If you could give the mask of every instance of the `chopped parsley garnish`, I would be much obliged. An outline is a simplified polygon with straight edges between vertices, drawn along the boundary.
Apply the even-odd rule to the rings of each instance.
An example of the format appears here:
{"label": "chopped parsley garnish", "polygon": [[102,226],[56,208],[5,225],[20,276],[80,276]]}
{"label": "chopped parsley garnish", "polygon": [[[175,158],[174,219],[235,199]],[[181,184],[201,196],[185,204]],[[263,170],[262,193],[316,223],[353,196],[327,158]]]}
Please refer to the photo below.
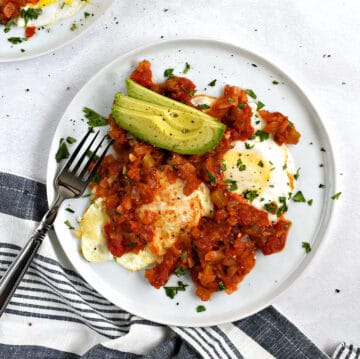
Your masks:
{"label": "chopped parsley garnish", "polygon": [[189,96],[192,97],[194,96],[195,92],[195,90],[192,90],[189,92]]}
{"label": "chopped parsley garnish", "polygon": [[331,195],[331,199],[335,200],[339,199],[339,198],[342,193],[343,192],[339,192],[337,193],[332,196]]}
{"label": "chopped parsley garnish", "polygon": [[310,206],[312,206],[313,202],[313,199],[311,199],[307,201],[307,204]]}
{"label": "chopped parsley garnish", "polygon": [[190,70],[190,64],[186,62],[185,67],[183,71],[184,75],[185,74]]}
{"label": "chopped parsley garnish", "polygon": [[[93,155],[93,151],[89,150],[86,152],[86,156],[89,158]],[[99,156],[95,155],[93,159],[93,161],[97,161],[99,158]]]}
{"label": "chopped parsley garnish", "polygon": [[286,197],[280,197],[278,198],[280,203],[281,204],[282,204],[278,209],[276,215],[277,213],[277,217],[279,217],[288,210],[288,208],[286,202]]}
{"label": "chopped parsley garnish", "polygon": [[224,173],[226,171],[227,167],[225,162],[224,161],[221,165],[221,169]]}
{"label": "chopped parsley garnish", "polygon": [[11,26],[16,24],[15,20],[11,19],[13,20],[9,20],[6,24],[6,25],[4,29],[4,33],[8,33],[10,30]]}
{"label": "chopped parsley garnish", "polygon": [[72,230],[75,229],[71,224],[69,220],[65,220],[67,221],[64,221],[64,223],[68,228]]}
{"label": "chopped parsley garnish", "polygon": [[306,242],[302,242],[302,248],[304,248],[306,252],[307,253],[311,252],[311,248],[310,243]]}
{"label": "chopped parsley garnish", "polygon": [[198,305],[196,309],[197,312],[202,312],[206,311],[206,307],[202,305]]}
{"label": "chopped parsley garnish", "polygon": [[75,211],[73,209],[69,208],[65,208],[65,210],[71,213],[74,213]]}
{"label": "chopped parsley garnish", "polygon": [[188,285],[184,284],[182,281],[178,281],[178,286],[176,286],[164,287],[164,288],[166,295],[172,299],[174,298],[176,294],[178,294],[179,291],[185,291],[185,290]]}
{"label": "chopped parsley garnish", "polygon": [[242,103],[238,103],[237,107],[241,109],[243,109],[245,107],[245,103],[241,102]]}
{"label": "chopped parsley garnish", "polygon": [[277,85],[279,84],[279,82],[275,80],[274,81],[273,79],[272,84]]}
{"label": "chopped parsley garnish", "polygon": [[300,169],[299,167],[294,175],[294,179],[297,180],[298,180],[298,179],[300,175],[299,170],[300,172],[301,167]]}
{"label": "chopped parsley garnish", "polygon": [[226,287],[222,281],[221,280],[218,284],[218,289],[221,290],[221,291],[226,289]]}
{"label": "chopped parsley garnish", "polygon": [[101,178],[100,177],[100,176],[97,172],[93,177],[91,181],[94,183],[99,183]]}
{"label": "chopped parsley garnish", "polygon": [[84,17],[85,19],[90,16],[90,13],[86,12],[84,12]]}
{"label": "chopped parsley garnish", "polygon": [[264,165],[263,161],[260,160],[258,163],[259,168],[260,167],[264,167]]}
{"label": "chopped parsley garnish", "polygon": [[18,44],[24,42],[22,41],[26,41],[29,39],[25,38],[15,37],[11,37],[7,39],[10,43],[14,44]]}
{"label": "chopped parsley garnish", "polygon": [[238,189],[237,182],[235,180],[227,179],[226,178],[225,183],[229,184],[228,185],[228,190],[230,191],[234,191]]}
{"label": "chopped parsley garnish", "polygon": [[66,143],[62,137],[60,140],[59,147],[55,155],[56,162],[59,163],[61,160],[69,157],[69,152]]}
{"label": "chopped parsley garnish", "polygon": [[174,272],[179,278],[179,276],[183,276],[185,274],[185,270],[180,266],[179,266],[175,268]]}
{"label": "chopped parsley garnish", "polygon": [[181,259],[186,259],[188,254],[187,253],[185,250],[180,256]]}
{"label": "chopped parsley garnish", "polygon": [[260,142],[264,142],[263,141],[268,139],[269,137],[269,133],[259,130],[258,129],[255,133],[255,136],[258,136],[260,140]]}
{"label": "chopped parsley garnish", "polygon": [[216,83],[217,80],[215,79],[213,80],[209,83],[208,82],[208,86],[214,87]]}
{"label": "chopped parsley garnish", "polygon": [[165,70],[164,73],[164,77],[165,77],[169,78],[174,76],[173,73],[174,69],[173,68],[169,68]]}
{"label": "chopped parsley garnish", "polygon": [[257,110],[259,110],[263,108],[264,106],[265,108],[265,104],[260,101],[258,101],[257,106]]}
{"label": "chopped parsley garnish", "polygon": [[251,149],[255,146],[253,145],[252,145],[247,142],[245,142],[245,148],[247,149]]}
{"label": "chopped parsley garnish", "polygon": [[251,97],[254,99],[258,98],[257,97],[253,90],[251,89],[246,89],[246,93]]}
{"label": "chopped parsley garnish", "polygon": [[240,157],[237,161],[236,166],[238,167],[239,171],[243,171],[246,170],[246,166],[242,161]]}
{"label": "chopped parsley garnish", "polygon": [[36,19],[41,15],[42,11],[42,9],[40,8],[29,8],[27,9],[22,9],[20,13],[20,17],[24,19],[25,23],[25,28],[30,20]]}
{"label": "chopped parsley garnish", "polygon": [[287,168],[287,164],[285,163],[282,168],[284,170],[288,169]]}
{"label": "chopped parsley garnish", "polygon": [[198,108],[203,109],[208,109],[211,107],[209,105],[205,104],[200,104],[199,103]]}
{"label": "chopped parsley garnish", "polygon": [[325,185],[323,184],[319,184],[319,186],[317,187],[321,188],[325,188]]}
{"label": "chopped parsley garnish", "polygon": [[244,197],[245,198],[251,202],[257,197],[259,196],[259,195],[256,190],[247,190],[242,193]]}
{"label": "chopped parsley garnish", "polygon": [[206,172],[208,179],[209,177],[210,182],[214,184],[218,183],[217,182],[216,178],[208,171]]}
{"label": "chopped parsley garnish", "polygon": [[229,97],[226,99],[230,102],[235,102],[235,99],[231,97]]}
{"label": "chopped parsley garnish", "polygon": [[107,125],[107,121],[105,117],[102,116],[93,110],[87,107],[84,107],[83,110],[84,114],[88,121],[87,120],[87,124],[91,127],[97,127]]}
{"label": "chopped parsley garnish", "polygon": [[72,23],[71,27],[70,28],[71,31],[75,31],[77,28],[77,27],[76,23]]}
{"label": "chopped parsley garnish", "polygon": [[264,205],[264,209],[268,212],[274,214],[275,214],[278,208],[277,204],[273,202],[269,203],[267,203]]}
{"label": "chopped parsley garnish", "polygon": [[73,137],[69,136],[66,138],[66,142],[70,144],[72,144],[76,142],[77,140]]}
{"label": "chopped parsley garnish", "polygon": [[295,202],[306,202],[306,200],[302,192],[300,191],[298,191],[293,197],[292,195],[292,200]]}

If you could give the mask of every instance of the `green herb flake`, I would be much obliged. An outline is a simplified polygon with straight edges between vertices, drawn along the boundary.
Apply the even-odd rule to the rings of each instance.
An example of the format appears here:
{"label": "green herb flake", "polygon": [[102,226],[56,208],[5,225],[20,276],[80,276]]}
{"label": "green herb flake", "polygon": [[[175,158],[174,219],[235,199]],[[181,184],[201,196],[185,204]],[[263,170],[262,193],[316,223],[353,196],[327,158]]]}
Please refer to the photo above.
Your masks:
{"label": "green herb flake", "polygon": [[68,148],[66,144],[66,143],[62,137],[60,140],[60,141],[58,149],[55,155],[56,162],[58,163],[62,160],[68,158],[70,154],[69,153]]}
{"label": "green herb flake", "polygon": [[84,12],[84,17],[85,19],[89,17],[91,14],[87,12]]}
{"label": "green herb flake", "polygon": [[202,312],[206,311],[206,307],[202,305],[198,305],[196,309],[197,312],[200,313],[198,312]]}
{"label": "green herb flake", "polygon": [[238,103],[237,107],[240,109],[244,109],[245,105],[245,103],[241,102],[242,103]]}
{"label": "green herb flake", "polygon": [[226,287],[222,281],[221,280],[218,284],[218,288],[220,291],[225,290],[226,290]]}
{"label": "green herb flake", "polygon": [[168,297],[172,299],[174,298],[179,291],[185,291],[185,290],[188,285],[185,285],[182,281],[178,281],[178,286],[164,287],[165,292]]}
{"label": "green herb flake", "polygon": [[123,166],[122,171],[122,175],[125,176],[127,172],[127,167],[125,166]]}
{"label": "green herb flake", "polygon": [[87,122],[88,126],[93,127],[97,127],[107,125],[107,121],[105,117],[102,116],[93,110],[87,107],[84,107],[83,110],[84,113],[86,118],[88,121]]}
{"label": "green herb flake", "polygon": [[271,203],[267,203],[264,205],[264,209],[268,212],[274,214],[277,212],[278,207],[276,203],[272,202]]}
{"label": "green herb flake", "polygon": [[226,171],[227,167],[225,162],[224,162],[222,163],[221,164],[221,171],[224,172]]}
{"label": "green herb flake", "polygon": [[5,27],[3,31],[5,32],[3,33],[8,33],[10,30],[11,26],[16,25],[16,24],[15,20],[11,19],[13,20],[10,20],[7,22]]}
{"label": "green herb flake", "polygon": [[182,254],[181,252],[180,258],[182,259],[186,259],[188,255],[186,251],[185,250]]}
{"label": "green herb flake", "polygon": [[302,192],[300,191],[298,191],[293,197],[292,195],[292,200],[295,202],[306,202],[306,200]]}
{"label": "green herb flake", "polygon": [[317,187],[321,188],[325,188],[325,185],[323,184],[319,184],[319,186]]}
{"label": "green herb flake", "polygon": [[27,38],[13,37],[11,37],[7,39],[9,42],[15,45],[16,44],[18,44],[28,40]]}
{"label": "green herb flake", "polygon": [[175,274],[179,277],[185,275],[185,271],[181,266],[177,266],[174,271]]}
{"label": "green herb flake", "polygon": [[203,109],[208,109],[211,107],[209,105],[205,104],[200,104],[199,103],[198,108]]}
{"label": "green herb flake", "polygon": [[207,170],[206,175],[207,173],[207,176],[212,184],[216,184],[217,182],[216,178]]}
{"label": "green herb flake", "polygon": [[73,137],[69,136],[66,138],[66,142],[70,144],[72,144],[76,142],[77,140]]}
{"label": "green herb flake", "polygon": [[71,224],[69,220],[65,220],[67,221],[64,221],[64,223],[70,230],[74,230],[75,229]]}
{"label": "green herb flake", "polygon": [[294,175],[294,179],[297,180],[298,180],[298,179],[300,175],[300,169],[302,168],[298,168],[295,174]]}
{"label": "green herb flake", "polygon": [[278,209],[276,215],[277,213],[277,217],[280,217],[283,213],[287,212],[288,208],[286,202],[286,197],[279,197],[278,199],[281,205]]}
{"label": "green herb flake", "polygon": [[248,149],[252,149],[255,145],[254,144],[252,145],[247,142],[245,142],[245,148]]}
{"label": "green herb flake", "polygon": [[235,99],[231,97],[228,97],[227,100],[229,102],[235,102]]}
{"label": "green herb flake", "polygon": [[277,85],[279,84],[279,82],[275,80],[274,81],[273,79],[272,84]]}
{"label": "green herb flake", "polygon": [[339,199],[340,195],[341,197],[342,192],[339,192],[337,193],[332,196],[331,195],[331,199],[335,200]]}
{"label": "green herb flake", "polygon": [[185,67],[183,71],[183,74],[187,74],[190,69],[190,64],[187,62],[186,61]]}
{"label": "green herb flake", "polygon": [[208,86],[214,87],[216,83],[217,80],[215,79],[213,80],[209,83],[208,82]]}
{"label": "green herb flake", "polygon": [[259,137],[261,143],[262,142],[266,140],[269,139],[269,133],[259,130],[258,129],[255,133],[255,136]]}
{"label": "green herb flake", "polygon": [[38,18],[41,14],[42,13],[42,9],[40,8],[30,8],[26,9],[22,9],[20,13],[20,17],[24,19],[25,23],[25,28],[30,20],[34,20]]}
{"label": "green herb flake", "polygon": [[257,106],[257,111],[263,108],[264,106],[265,108],[265,104],[260,101],[258,101]]}
{"label": "green herb flake", "polygon": [[169,78],[174,76],[173,73],[174,69],[173,68],[169,68],[165,70],[164,73],[164,77],[165,77]]}
{"label": "green herb flake", "polygon": [[264,166],[263,160],[262,162],[261,160],[258,162],[258,166],[263,168]]}
{"label": "green herb flake", "polygon": [[69,208],[65,208],[66,211],[70,213],[74,213],[75,211],[73,209]]}
{"label": "green herb flake", "polygon": [[195,92],[195,90],[192,90],[189,92],[189,96],[192,97],[194,96]]}
{"label": "green herb flake", "polygon": [[253,90],[251,89],[246,89],[246,93],[251,97],[254,99],[258,98],[257,97]]}
{"label": "green herb flake", "polygon": [[257,197],[259,196],[259,195],[256,190],[247,190],[242,193],[244,197],[245,198],[251,202]]}
{"label": "green herb flake", "polygon": [[226,178],[225,183],[228,184],[228,190],[231,191],[236,191],[238,189],[237,182],[235,180],[227,179]]}
{"label": "green herb flake", "polygon": [[302,248],[304,248],[306,252],[307,253],[311,252],[311,248],[310,243],[306,242],[302,242]]}
{"label": "green herb flake", "polygon": [[237,161],[236,165],[239,170],[240,171],[242,171],[246,170],[246,164],[243,163],[240,157]]}
{"label": "green herb flake", "polygon": [[71,31],[75,31],[77,28],[77,27],[76,23],[72,23],[71,27],[70,28]]}
{"label": "green herb flake", "polygon": [[307,201],[307,204],[310,206],[312,206],[313,202],[313,199],[311,199]]}

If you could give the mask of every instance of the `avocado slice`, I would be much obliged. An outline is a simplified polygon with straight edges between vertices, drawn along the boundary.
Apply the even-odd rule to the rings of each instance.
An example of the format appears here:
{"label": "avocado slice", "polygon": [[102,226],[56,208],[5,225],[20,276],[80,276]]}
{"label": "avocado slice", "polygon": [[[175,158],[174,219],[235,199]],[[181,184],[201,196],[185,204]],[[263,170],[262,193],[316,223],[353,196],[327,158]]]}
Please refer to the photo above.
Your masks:
{"label": "avocado slice", "polygon": [[161,106],[155,105],[139,100],[129,98],[122,94],[117,94],[115,102],[112,108],[112,115],[118,125],[142,140],[160,148],[166,149],[175,152],[188,155],[204,153],[214,148],[220,141],[226,127],[222,123],[215,121],[207,122],[200,116],[196,116],[182,111],[174,110]]}
{"label": "avocado slice", "polygon": [[216,122],[220,124],[225,127],[219,120],[214,117],[208,115],[197,109],[167,97],[159,94],[140,85],[134,81],[127,77],[126,82],[126,87],[128,96],[151,103],[166,107],[167,108],[177,110],[195,115],[204,118],[205,121]]}

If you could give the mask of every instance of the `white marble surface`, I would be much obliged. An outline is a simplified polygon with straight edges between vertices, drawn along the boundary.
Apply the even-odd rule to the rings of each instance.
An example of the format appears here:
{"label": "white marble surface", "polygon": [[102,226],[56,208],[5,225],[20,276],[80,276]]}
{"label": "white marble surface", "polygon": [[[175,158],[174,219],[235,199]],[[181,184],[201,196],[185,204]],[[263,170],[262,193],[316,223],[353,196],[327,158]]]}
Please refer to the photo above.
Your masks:
{"label": "white marble surface", "polygon": [[224,1],[207,0],[189,1],[141,0],[135,1],[116,0],[108,12],[86,33],[70,45],[55,52],[32,60],[14,63],[0,63],[0,118],[1,122],[0,141],[0,171],[10,172],[45,182],[47,157],[52,137],[58,122],[71,99],[92,75],[113,59],[129,51],[152,42],[187,37],[211,37],[233,43],[257,52],[275,63],[309,90],[326,126],[332,142],[336,158],[337,188],[343,194],[337,202],[332,225],[320,252],[304,275],[284,294],[274,303],[275,307],[298,326],[311,340],[326,352],[331,353],[339,342],[346,341],[360,345],[360,263],[358,256],[360,249],[360,218],[360,203],[358,192],[360,172],[359,157],[360,152],[358,108],[358,96],[360,92],[360,24],[359,20],[360,2],[356,0],[323,0],[315,1],[278,0],[269,2],[260,0]]}

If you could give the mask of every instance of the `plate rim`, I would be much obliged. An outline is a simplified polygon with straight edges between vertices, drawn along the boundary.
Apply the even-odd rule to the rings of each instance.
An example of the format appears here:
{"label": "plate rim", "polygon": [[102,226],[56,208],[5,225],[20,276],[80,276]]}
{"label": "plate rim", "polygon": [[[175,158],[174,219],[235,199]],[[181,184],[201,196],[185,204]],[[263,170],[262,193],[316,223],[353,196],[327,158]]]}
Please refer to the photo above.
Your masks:
{"label": "plate rim", "polygon": [[[259,59],[268,64],[281,74],[290,83],[309,105],[309,109],[313,116],[317,117],[316,125],[320,127],[322,140],[328,145],[326,149],[329,164],[326,169],[327,173],[326,177],[332,185],[333,190],[337,189],[336,176],[336,166],[334,153],[330,138],[319,112],[318,107],[314,105],[314,101],[310,99],[311,91],[306,87],[285,69],[281,69],[269,57],[265,57],[257,52],[241,46],[235,43],[211,37],[184,37],[180,38],[158,41],[142,46],[136,48],[117,57],[101,68],[92,76],[88,80],[81,88],[73,98],[64,111],[63,115],[68,111],[74,101],[85,89],[89,83],[94,81],[116,63],[143,51],[150,50],[159,46],[163,46],[186,42],[194,43],[199,42],[203,42],[210,43],[221,46],[231,47],[245,54]],[[324,203],[323,213],[317,226],[317,233],[312,237],[317,239],[312,245],[312,249],[301,262],[278,287],[274,290],[272,294],[267,296],[244,315],[238,316],[230,320],[226,319],[222,320],[206,320],[206,323],[191,323],[168,320],[159,320],[147,315],[131,312],[131,313],[146,319],[157,323],[171,326],[188,327],[204,327],[228,323],[246,318],[262,310],[271,305],[293,285],[302,276],[308,271],[310,267],[329,233],[334,213],[334,204],[329,197]],[[101,295],[115,305],[127,311],[129,310],[120,306],[111,295],[98,290],[102,286],[90,279],[88,279],[88,275],[79,272],[68,255],[57,235],[55,228],[54,231],[61,248],[77,273],[93,288]],[[55,143],[55,135],[64,116],[62,116],[59,121],[51,143],[47,165],[46,188],[48,204],[51,204],[54,193],[53,182],[53,178],[50,179],[49,164],[52,159],[50,155]],[[321,228],[322,234],[320,238],[317,236]],[[325,191],[329,192],[328,187]]]}
{"label": "plate rim", "polygon": [[[40,57],[63,48],[69,45],[74,41],[78,39],[86,33],[99,21],[113,4],[115,0],[110,0],[108,4],[104,8],[98,16],[93,20],[89,26],[85,27],[81,27],[80,31],[74,32],[74,36],[70,37],[69,39],[54,47],[49,48],[49,49],[38,52],[39,53],[32,54],[27,51],[23,56],[19,57],[10,57],[5,59],[0,56],[0,63],[15,63],[32,59]],[[45,27],[50,27],[53,25],[48,25]],[[55,24],[59,24],[59,22]]]}

